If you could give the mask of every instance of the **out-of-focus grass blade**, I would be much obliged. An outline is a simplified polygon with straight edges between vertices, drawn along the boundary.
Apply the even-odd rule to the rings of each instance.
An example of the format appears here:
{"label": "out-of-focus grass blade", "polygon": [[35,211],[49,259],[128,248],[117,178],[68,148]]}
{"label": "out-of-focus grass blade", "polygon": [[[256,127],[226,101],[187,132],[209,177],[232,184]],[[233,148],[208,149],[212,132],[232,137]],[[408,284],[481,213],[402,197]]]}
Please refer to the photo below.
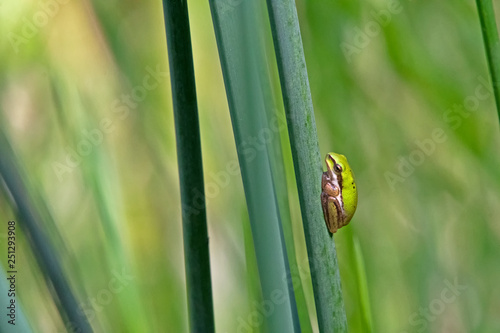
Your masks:
{"label": "out-of-focus grass blade", "polygon": [[[131,264],[127,259],[125,247],[120,236],[117,214],[112,208],[117,206],[112,195],[114,177],[111,174],[107,157],[101,149],[96,148],[97,151],[84,163],[85,167],[85,175],[86,182],[93,193],[93,197],[102,225],[103,230],[106,236],[107,244],[108,249],[105,254],[109,267],[117,266],[128,271],[133,272],[133,268]],[[122,315],[120,325],[116,324],[114,328],[126,328],[131,332],[146,330],[150,329],[146,313],[143,300],[140,295],[140,291],[134,283],[132,285],[116,295],[119,307]]]}
{"label": "out-of-focus grass blade", "polygon": [[[141,52],[137,52],[132,43],[121,37],[122,29],[119,28],[121,23],[129,14],[119,11],[127,7],[113,2],[106,2],[94,0],[86,3],[90,19],[95,20],[95,27],[105,37],[106,45],[109,49],[110,54],[115,61],[121,75],[133,86],[142,83],[145,76],[144,69],[137,65],[140,62],[144,61],[140,56]],[[157,100],[146,98],[137,109],[131,110],[135,117],[129,117],[134,127],[134,129],[149,143],[143,147],[148,150],[148,155],[152,160],[159,175],[166,169],[161,157],[165,152],[162,148],[167,145],[158,145],[156,139],[159,135],[163,143],[169,137],[164,135],[162,118],[159,116],[160,112],[138,112],[139,107],[142,110],[148,106],[154,110],[158,109]],[[156,66],[148,56],[147,64],[152,67]],[[124,85],[125,88],[132,89],[129,85]],[[163,61],[160,64],[163,69]],[[150,51],[146,54],[152,54]]]}
{"label": "out-of-focus grass blade", "polygon": [[[293,292],[293,288],[289,288],[286,277],[287,267],[284,242],[280,228],[280,219],[274,186],[269,154],[264,135],[267,130],[265,108],[273,106],[266,105],[262,96],[261,86],[259,82],[258,68],[267,64],[258,63],[259,56],[255,56],[261,49],[254,39],[256,33],[253,29],[258,29],[254,2],[243,2],[235,6],[229,6],[225,0],[211,0],[210,5],[231,117],[250,220],[262,290],[263,298],[266,303],[272,302],[274,310],[266,316],[269,332],[292,332],[300,330]],[[277,300],[275,295],[280,295],[283,302]]]}
{"label": "out-of-focus grass blade", "polygon": [[[94,147],[95,153],[82,160],[82,165],[84,182],[92,193],[92,199],[94,203],[105,235],[102,239],[105,243],[106,250],[102,253],[107,265],[111,270],[113,267],[130,272],[134,271],[126,257],[126,249],[120,236],[120,226],[118,221],[123,220],[117,217],[118,211],[116,210],[118,197],[113,191],[116,180],[112,171],[108,154],[104,151],[102,146]],[[114,329],[127,329],[133,331],[150,329],[145,314],[144,305],[141,301],[140,291],[136,284],[131,284],[129,287],[115,294],[118,300],[117,304],[121,311],[119,323],[114,325]],[[73,147],[77,147],[79,128],[74,123],[66,121],[72,116],[59,97],[58,85],[54,79],[53,84],[54,89],[53,94],[58,117],[61,124],[61,130],[65,138]],[[80,124],[87,124],[86,128],[92,127],[91,117],[84,108],[73,107],[74,116],[79,113]],[[90,109],[92,104],[87,100],[85,105]]]}
{"label": "out-of-focus grass blade", "polygon": [[16,162],[16,157],[3,131],[0,129],[0,174],[7,188],[11,195],[16,206],[20,224],[28,238],[33,252],[38,260],[39,264],[46,276],[51,287],[49,289],[55,292],[54,296],[60,312],[66,323],[70,323],[73,328],[77,328],[84,333],[93,331],[84,314],[80,312],[77,301],[64,274],[57,255],[41,227],[42,220],[38,211],[36,211],[23,180],[22,172],[20,168],[20,164]]}
{"label": "out-of-focus grass blade", "polygon": [[356,235],[353,235],[351,230],[351,235],[353,243],[354,251],[354,257],[356,264],[356,270],[357,282],[359,294],[359,299],[361,307],[363,331],[366,332],[373,332],[373,325],[371,311],[369,294],[368,285],[365,266],[364,259],[359,241]]}
{"label": "out-of-focus grass blade", "polygon": [[206,219],[206,214],[201,146],[198,118],[196,91],[187,2],[175,0],[164,0],[163,4],[168,50],[175,124],[182,210],[186,279],[188,297],[189,317],[190,328],[191,332],[215,332],[211,282],[208,234]]}
{"label": "out-of-focus grass blade", "polygon": [[342,229],[342,237],[337,244],[343,251],[341,260],[343,269],[342,274],[344,281],[344,290],[349,296],[350,302],[346,302],[346,309],[351,330],[365,332],[369,333],[374,331],[373,326],[372,316],[366,270],[364,258],[361,246],[358,238],[354,231],[353,225],[351,224]]}
{"label": "out-of-focus grass blade", "polygon": [[490,74],[493,83],[493,87],[497,110],[500,119],[500,44],[493,5],[491,0],[476,0],[481,26]]}
{"label": "out-of-focus grass blade", "polygon": [[347,321],[344,308],[334,240],[329,234],[324,222],[319,198],[321,191],[320,185],[322,169],[312,103],[298,19],[294,1],[288,0],[267,0],[277,59],[289,131],[304,228],[311,269],[311,275],[313,286],[319,327],[321,332],[340,332],[347,331]]}

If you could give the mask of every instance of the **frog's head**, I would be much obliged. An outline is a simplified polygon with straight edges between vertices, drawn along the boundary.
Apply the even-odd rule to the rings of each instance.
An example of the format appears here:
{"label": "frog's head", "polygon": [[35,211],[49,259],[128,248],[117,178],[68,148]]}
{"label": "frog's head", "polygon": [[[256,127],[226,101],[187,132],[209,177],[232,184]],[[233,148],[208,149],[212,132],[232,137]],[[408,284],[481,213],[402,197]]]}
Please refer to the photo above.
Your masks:
{"label": "frog's head", "polygon": [[354,175],[346,158],[344,155],[335,153],[327,153],[325,160],[331,179],[336,179],[341,192],[345,217],[345,224],[347,224],[351,219],[357,207],[357,201],[358,195]]}

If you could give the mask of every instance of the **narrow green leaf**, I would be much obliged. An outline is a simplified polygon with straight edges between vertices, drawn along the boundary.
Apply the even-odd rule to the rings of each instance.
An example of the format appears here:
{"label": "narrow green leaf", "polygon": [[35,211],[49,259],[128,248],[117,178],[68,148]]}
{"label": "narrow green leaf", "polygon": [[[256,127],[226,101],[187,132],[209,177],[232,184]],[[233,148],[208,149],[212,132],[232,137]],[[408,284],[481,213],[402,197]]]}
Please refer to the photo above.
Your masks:
{"label": "narrow green leaf", "polygon": [[[237,149],[250,221],[262,291],[263,301],[272,309],[266,313],[267,326],[270,332],[290,332],[299,331],[300,327],[292,288],[287,278],[287,260],[271,166],[270,157],[265,135],[268,130],[265,110],[273,105],[267,105],[262,94],[262,87],[259,76],[259,67],[267,65],[261,61],[261,47],[255,37],[260,34],[253,30],[261,28],[257,23],[255,2],[243,2],[233,5],[224,0],[211,0],[210,4],[215,32]],[[258,330],[262,329],[261,324],[253,327]]]}
{"label": "narrow green leaf", "polygon": [[164,0],[163,4],[168,50],[175,123],[182,210],[184,245],[190,328],[191,332],[215,332],[211,283],[208,233],[207,229],[202,160],[195,82],[187,2],[175,0]]}
{"label": "narrow green leaf", "polygon": [[293,157],[307,247],[319,326],[320,332],[347,332],[347,322],[343,303],[339,273],[334,240],[329,234],[323,219],[320,201],[322,169],[312,103],[298,19],[294,1],[288,0],[267,0],[280,77]]}
{"label": "narrow green leaf", "polygon": [[[303,333],[312,332],[312,328],[298,265],[296,256],[295,243],[289,202],[286,172],[282,147],[282,138],[288,142],[288,134],[284,123],[285,119],[285,115],[281,102],[281,96],[280,91],[274,91],[271,82],[272,79],[271,74],[277,76],[277,68],[270,69],[270,63],[266,66],[259,66],[259,73],[262,93],[266,107],[266,128],[272,128],[269,132],[270,138],[268,141],[268,146],[274,185],[279,209],[280,217],[289,265],[289,273],[296,300],[297,310],[300,322],[301,330]],[[266,58],[260,60],[263,64],[273,60],[275,55],[272,44],[272,38],[270,31],[267,8],[264,3],[259,4],[258,26],[266,27],[265,33],[263,29],[259,29],[261,39],[265,42],[266,46],[264,50]],[[283,130],[280,129],[283,124]]]}
{"label": "narrow green leaf", "polygon": [[351,230],[351,235],[353,238],[354,251],[354,255],[356,263],[356,270],[357,282],[359,293],[360,302],[361,308],[363,328],[364,332],[373,332],[373,324],[372,320],[370,302],[367,278],[363,254],[359,240],[357,236],[353,235]]}
{"label": "narrow green leaf", "polygon": [[489,69],[492,81],[497,110],[500,119],[500,44],[493,5],[491,0],[476,0],[482,31]]}
{"label": "narrow green leaf", "polygon": [[354,321],[362,325],[356,329],[369,333],[374,331],[373,326],[372,316],[367,278],[364,258],[361,245],[352,225],[349,225],[343,229],[343,248],[346,252],[344,256],[349,267],[348,269],[352,272],[349,276],[348,282],[345,286],[351,293],[351,299],[358,299],[351,307],[356,309],[355,313],[351,311],[349,321]]}

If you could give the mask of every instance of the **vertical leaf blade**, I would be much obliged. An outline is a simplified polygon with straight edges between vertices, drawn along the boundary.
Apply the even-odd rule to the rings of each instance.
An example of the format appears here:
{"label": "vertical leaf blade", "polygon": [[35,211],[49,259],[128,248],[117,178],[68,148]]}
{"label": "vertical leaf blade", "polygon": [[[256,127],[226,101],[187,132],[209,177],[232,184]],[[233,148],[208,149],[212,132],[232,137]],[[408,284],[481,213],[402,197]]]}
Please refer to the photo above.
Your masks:
{"label": "vertical leaf blade", "polygon": [[497,110],[500,119],[500,43],[493,5],[491,0],[476,0],[481,26],[486,53],[488,64],[488,66],[493,84],[493,87]]}
{"label": "vertical leaf blade", "polygon": [[329,234],[324,223],[319,199],[321,191],[320,185],[322,170],[316,128],[310,91],[297,14],[294,1],[267,0],[280,77],[294,164],[307,247],[319,326],[320,332],[347,332],[347,321],[343,301],[334,239]]}
{"label": "vertical leaf blade", "polygon": [[176,134],[179,176],[180,180],[184,245],[190,328],[191,332],[215,332],[211,283],[208,233],[207,229],[202,160],[194,71],[188,13],[187,2],[175,0],[164,0],[163,5],[168,49]]}
{"label": "vertical leaf blade", "polygon": [[294,332],[300,330],[293,292],[287,280],[287,260],[280,222],[278,206],[274,186],[269,153],[267,145],[259,142],[266,127],[265,109],[270,106],[265,103],[259,82],[257,58],[256,53],[260,49],[251,36],[255,33],[255,8],[253,2],[243,2],[231,7],[225,0],[211,0],[210,5],[231,117],[250,221],[263,297],[265,304],[272,304],[272,311],[266,314],[267,326],[270,332]]}

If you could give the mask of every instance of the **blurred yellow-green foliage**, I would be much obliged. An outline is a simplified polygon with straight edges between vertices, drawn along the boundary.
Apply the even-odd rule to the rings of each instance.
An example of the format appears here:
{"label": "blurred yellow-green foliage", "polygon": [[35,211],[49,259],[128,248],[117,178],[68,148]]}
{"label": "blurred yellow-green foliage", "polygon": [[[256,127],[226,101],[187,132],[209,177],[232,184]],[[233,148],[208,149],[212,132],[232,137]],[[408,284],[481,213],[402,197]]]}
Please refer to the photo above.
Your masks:
{"label": "blurred yellow-green foliage", "polygon": [[[322,155],[331,150],[345,154],[355,172],[360,193],[358,210],[348,229],[358,237],[364,260],[375,332],[500,332],[500,262],[500,135],[475,2],[397,1],[297,1],[297,3]],[[62,264],[95,332],[187,332],[187,315],[178,176],[166,46],[161,1],[105,1],[47,0],[43,1],[3,1],[0,8],[0,73],[1,130],[6,132],[25,171],[36,206],[52,215],[56,224],[42,224],[61,255]],[[208,2],[188,0],[197,86],[205,180],[216,189],[207,201],[216,331],[233,333],[252,308],[250,276],[257,277],[254,266],[246,264],[244,230],[248,218],[240,175],[232,175],[227,186],[218,184],[217,174],[237,158]],[[61,332],[65,329],[25,237],[18,238],[19,300],[34,332]],[[360,332],[360,313],[354,259],[348,255],[347,230],[335,234],[350,332]],[[289,186],[298,262],[308,270],[296,188]],[[1,220],[14,219],[12,206],[5,191],[0,200]],[[303,279],[311,319],[315,312],[310,279],[305,273]],[[287,165],[292,165],[290,152],[285,151]],[[6,240],[5,227],[0,232],[2,244]],[[294,174],[287,174],[290,184],[294,185]],[[6,267],[6,257],[1,254],[1,264]]]}

